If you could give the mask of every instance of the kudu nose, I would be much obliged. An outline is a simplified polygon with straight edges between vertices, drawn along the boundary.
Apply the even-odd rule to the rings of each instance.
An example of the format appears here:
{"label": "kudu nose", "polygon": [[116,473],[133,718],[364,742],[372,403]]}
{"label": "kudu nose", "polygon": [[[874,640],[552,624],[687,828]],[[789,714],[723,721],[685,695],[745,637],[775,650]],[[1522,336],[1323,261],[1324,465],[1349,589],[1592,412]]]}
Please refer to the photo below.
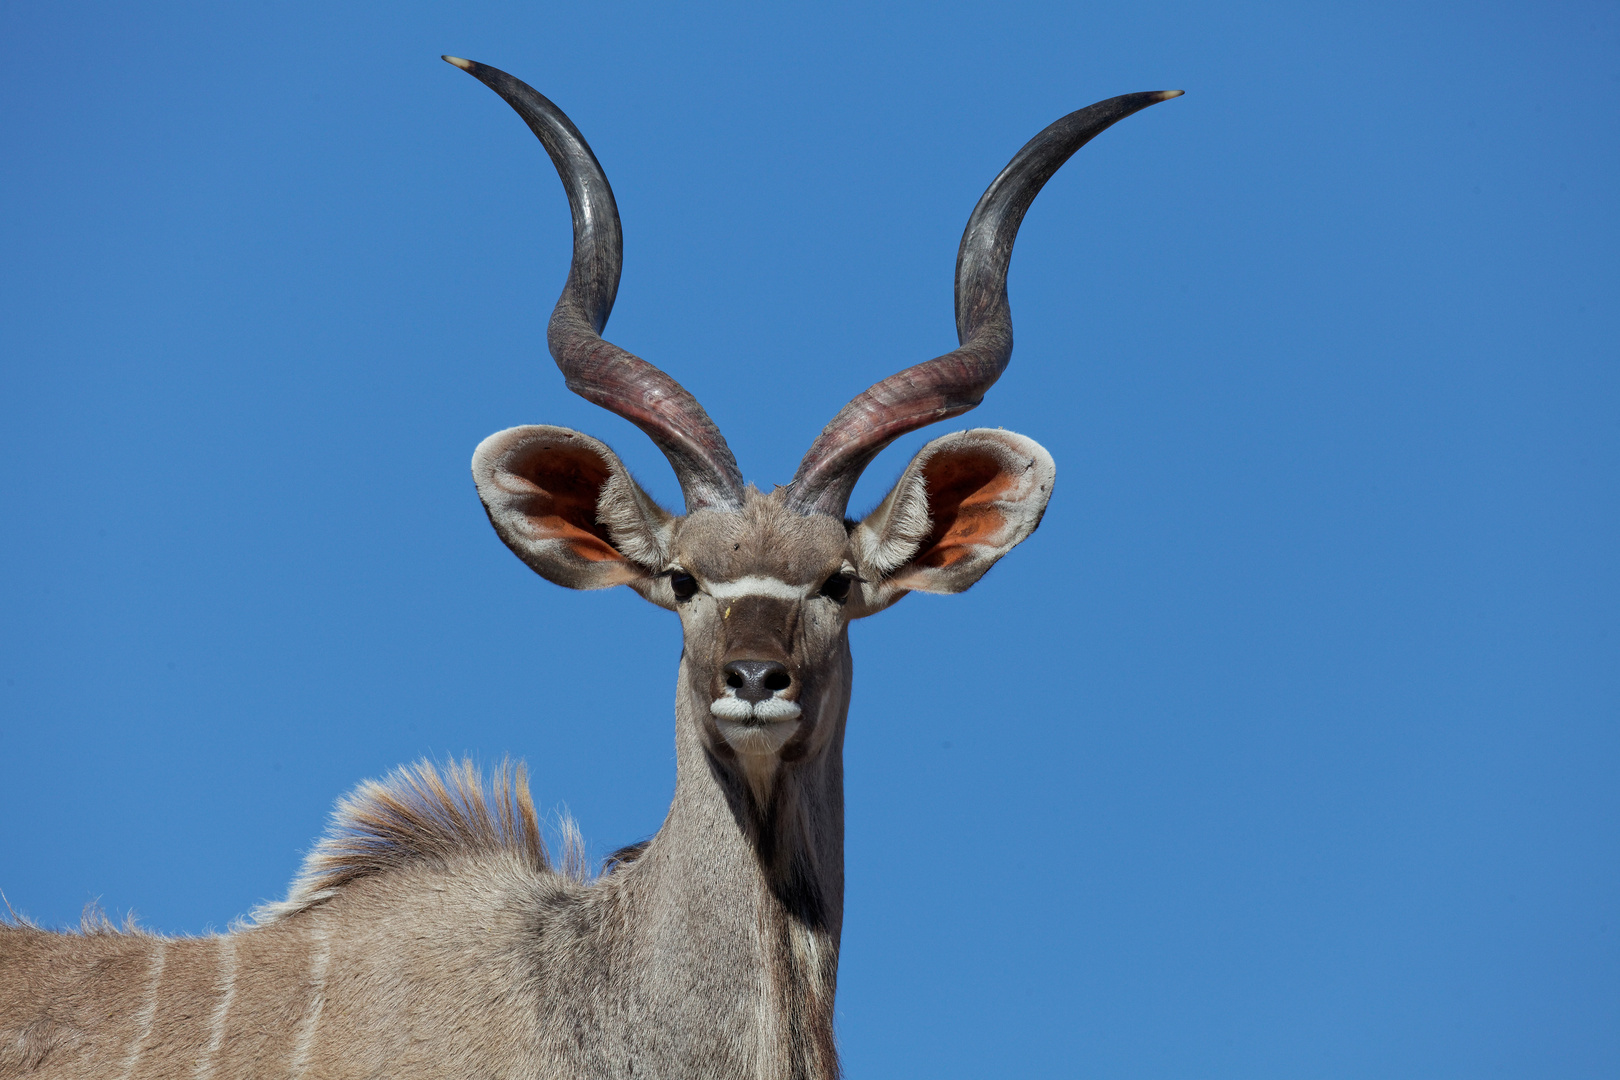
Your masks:
{"label": "kudu nose", "polygon": [[727,686],[732,688],[737,698],[753,703],[766,700],[776,693],[791,686],[792,679],[785,665],[779,662],[770,661],[740,660],[727,663],[723,668]]}

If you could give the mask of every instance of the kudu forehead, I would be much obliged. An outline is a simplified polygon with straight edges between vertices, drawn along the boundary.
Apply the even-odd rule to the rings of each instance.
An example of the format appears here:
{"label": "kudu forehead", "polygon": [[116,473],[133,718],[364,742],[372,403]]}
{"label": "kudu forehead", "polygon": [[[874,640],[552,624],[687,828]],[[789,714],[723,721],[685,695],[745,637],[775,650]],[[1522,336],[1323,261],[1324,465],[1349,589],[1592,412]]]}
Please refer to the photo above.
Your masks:
{"label": "kudu forehead", "polygon": [[822,582],[847,556],[850,540],[843,520],[827,515],[799,513],[784,507],[779,489],[768,494],[750,490],[742,507],[736,511],[700,510],[679,521],[672,544],[674,560],[685,570],[708,582],[727,582],[757,577],[805,587]]}

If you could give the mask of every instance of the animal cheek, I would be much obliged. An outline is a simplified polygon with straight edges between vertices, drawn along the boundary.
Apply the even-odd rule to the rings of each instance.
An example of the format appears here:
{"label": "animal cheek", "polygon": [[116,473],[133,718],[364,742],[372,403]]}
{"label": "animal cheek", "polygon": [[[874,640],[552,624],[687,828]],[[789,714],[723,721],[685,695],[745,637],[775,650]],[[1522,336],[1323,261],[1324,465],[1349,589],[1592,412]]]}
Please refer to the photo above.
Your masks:
{"label": "animal cheek", "polygon": [[800,622],[801,631],[800,636],[812,647],[823,647],[837,635],[847,621],[847,608],[824,602],[817,604],[809,605]]}
{"label": "animal cheek", "polygon": [[703,638],[713,636],[720,621],[720,617],[713,600],[701,594],[678,604],[675,609],[681,620],[685,636],[689,646],[694,638]]}

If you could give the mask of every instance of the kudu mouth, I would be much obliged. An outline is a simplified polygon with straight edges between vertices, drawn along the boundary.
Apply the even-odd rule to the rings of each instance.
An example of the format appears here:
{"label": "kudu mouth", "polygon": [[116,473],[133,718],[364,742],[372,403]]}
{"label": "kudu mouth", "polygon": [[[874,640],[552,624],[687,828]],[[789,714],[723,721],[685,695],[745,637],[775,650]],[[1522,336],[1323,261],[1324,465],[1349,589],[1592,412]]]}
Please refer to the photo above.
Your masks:
{"label": "kudu mouth", "polygon": [[729,694],[711,701],[710,713],[717,718],[746,726],[760,726],[798,720],[802,715],[802,708],[798,702],[774,697],[760,702],[749,702]]}
{"label": "kudu mouth", "polygon": [[754,702],[739,696],[735,688],[727,687],[725,694],[714,699],[709,708],[720,735],[732,749],[743,755],[774,756],[799,732],[803,718],[803,709],[799,702],[774,695]]}
{"label": "kudu mouth", "polygon": [[726,741],[741,753],[776,753],[796,731],[804,710],[797,699],[803,682],[786,663],[775,660],[739,659],[725,663],[721,668],[709,710]]}

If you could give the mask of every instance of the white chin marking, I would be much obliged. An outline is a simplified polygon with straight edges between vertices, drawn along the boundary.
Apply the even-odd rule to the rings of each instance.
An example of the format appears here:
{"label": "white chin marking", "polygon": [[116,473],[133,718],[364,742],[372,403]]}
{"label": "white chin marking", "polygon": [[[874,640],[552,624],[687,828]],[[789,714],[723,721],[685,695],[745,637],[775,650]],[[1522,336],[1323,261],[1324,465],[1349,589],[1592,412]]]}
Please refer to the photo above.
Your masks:
{"label": "white chin marking", "polygon": [[743,755],[771,755],[777,753],[797,729],[796,722],[802,714],[801,706],[795,702],[773,698],[754,704],[729,696],[712,701],[710,709],[721,735],[734,750]]}
{"label": "white chin marking", "polygon": [[720,719],[717,724],[723,738],[737,753],[747,756],[763,756],[776,754],[792,735],[798,725],[785,723],[764,725],[758,724],[743,724]]}

